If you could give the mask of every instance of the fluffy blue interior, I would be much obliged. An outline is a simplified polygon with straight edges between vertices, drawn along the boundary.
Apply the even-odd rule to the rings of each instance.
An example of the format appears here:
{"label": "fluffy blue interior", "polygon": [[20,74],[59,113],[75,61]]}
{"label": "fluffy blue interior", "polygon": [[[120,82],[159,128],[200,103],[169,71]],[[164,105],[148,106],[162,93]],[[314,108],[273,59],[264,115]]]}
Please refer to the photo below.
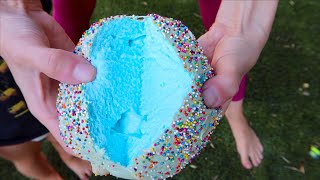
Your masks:
{"label": "fluffy blue interior", "polygon": [[152,22],[151,18],[147,17],[144,21],[133,20],[128,18],[123,18],[111,21],[100,29],[95,38],[92,46],[90,58],[92,63],[97,69],[97,73],[96,80],[87,84],[85,98],[90,102],[88,106],[89,116],[90,135],[92,136],[95,144],[98,148],[104,148],[108,158],[125,166],[131,165],[133,159],[142,155],[144,149],[150,147],[155,140],[157,140],[164,131],[171,126],[174,116],[182,105],[184,97],[191,91],[192,77],[183,67],[182,61],[178,56],[174,49],[164,37],[162,33]]}

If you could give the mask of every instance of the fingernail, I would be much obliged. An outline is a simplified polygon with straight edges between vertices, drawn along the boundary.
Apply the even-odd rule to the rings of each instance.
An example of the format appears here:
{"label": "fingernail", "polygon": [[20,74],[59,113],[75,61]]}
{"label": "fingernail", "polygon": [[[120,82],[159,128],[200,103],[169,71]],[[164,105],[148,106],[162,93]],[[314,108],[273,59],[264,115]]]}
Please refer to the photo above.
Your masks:
{"label": "fingernail", "polygon": [[204,102],[205,103],[207,107],[212,108],[213,108],[213,106],[216,100],[217,100],[217,96],[216,96],[214,91],[211,91],[211,88],[205,88],[203,92]]}
{"label": "fingernail", "polygon": [[74,70],[73,73],[74,78],[82,82],[89,82],[93,80],[95,78],[96,70],[92,65],[84,63],[81,63],[76,65]]}
{"label": "fingernail", "polygon": [[212,88],[211,86],[207,88],[203,91],[204,101],[207,107],[210,108],[218,107],[220,102],[219,103],[220,98],[219,98],[217,93],[216,92],[216,91],[213,86]]}

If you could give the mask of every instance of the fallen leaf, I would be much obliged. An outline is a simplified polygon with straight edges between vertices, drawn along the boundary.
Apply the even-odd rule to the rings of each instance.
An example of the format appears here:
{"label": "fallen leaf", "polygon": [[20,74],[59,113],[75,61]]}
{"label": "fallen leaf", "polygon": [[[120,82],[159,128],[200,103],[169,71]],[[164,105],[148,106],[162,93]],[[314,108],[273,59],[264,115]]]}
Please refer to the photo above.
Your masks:
{"label": "fallen leaf", "polygon": [[305,174],[305,170],[303,162],[302,164],[301,164],[299,169],[301,173]]}
{"label": "fallen leaf", "polygon": [[198,13],[193,13],[194,16],[198,18],[201,18],[201,15],[197,14]]}
{"label": "fallen leaf", "polygon": [[305,96],[310,96],[310,93],[306,91],[304,91],[301,93]]}
{"label": "fallen leaf", "polygon": [[292,6],[296,5],[294,4],[296,3],[292,0],[288,2],[290,3],[289,4]]}
{"label": "fallen leaf", "polygon": [[290,48],[291,46],[287,44],[283,45],[284,48]]}
{"label": "fallen leaf", "polygon": [[210,147],[214,149],[215,149],[215,147],[211,141],[210,142]]}
{"label": "fallen leaf", "polygon": [[290,164],[291,163],[288,159],[283,156],[280,157],[287,163]]}
{"label": "fallen leaf", "polygon": [[218,175],[217,175],[213,177],[212,180],[217,180],[218,179]]}
{"label": "fallen leaf", "polygon": [[297,167],[288,166],[284,166],[285,168],[295,171],[299,172],[303,174],[305,173],[303,172],[301,172],[300,169],[296,168]]}
{"label": "fallen leaf", "polygon": [[303,88],[307,89],[308,88],[310,87],[309,83],[303,83]]}
{"label": "fallen leaf", "polygon": [[141,2],[143,5],[147,6],[149,4],[145,1]]}
{"label": "fallen leaf", "polygon": [[197,167],[196,165],[191,164],[190,167],[194,169],[198,168]]}

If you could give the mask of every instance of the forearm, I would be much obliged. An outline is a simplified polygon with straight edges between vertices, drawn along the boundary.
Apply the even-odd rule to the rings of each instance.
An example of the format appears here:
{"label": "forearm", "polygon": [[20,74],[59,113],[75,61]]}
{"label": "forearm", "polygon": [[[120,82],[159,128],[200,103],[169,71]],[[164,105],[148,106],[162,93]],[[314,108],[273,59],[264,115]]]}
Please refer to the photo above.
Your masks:
{"label": "forearm", "polygon": [[10,11],[15,10],[15,14],[16,12],[23,13],[27,13],[30,11],[37,11],[42,10],[42,6],[40,0],[0,0],[0,13],[1,15],[1,11]]}
{"label": "forearm", "polygon": [[[0,0],[0,52],[3,56],[4,51],[4,46],[8,46],[5,42],[8,37],[5,37],[6,32],[11,30],[7,30],[8,24],[8,23],[15,24],[16,24],[16,29],[24,29],[24,23],[28,23],[24,20],[21,19],[23,19],[33,12],[43,11],[42,10],[41,0]],[[9,61],[8,59],[5,60]]]}
{"label": "forearm", "polygon": [[278,0],[242,0],[238,1],[236,0],[232,1],[228,0],[223,0],[220,7],[216,18],[216,22],[221,23],[234,31],[234,32],[244,34],[249,33],[253,33],[258,36],[261,42],[260,43],[264,44],[268,38],[272,27],[273,21],[275,16],[278,3]]}

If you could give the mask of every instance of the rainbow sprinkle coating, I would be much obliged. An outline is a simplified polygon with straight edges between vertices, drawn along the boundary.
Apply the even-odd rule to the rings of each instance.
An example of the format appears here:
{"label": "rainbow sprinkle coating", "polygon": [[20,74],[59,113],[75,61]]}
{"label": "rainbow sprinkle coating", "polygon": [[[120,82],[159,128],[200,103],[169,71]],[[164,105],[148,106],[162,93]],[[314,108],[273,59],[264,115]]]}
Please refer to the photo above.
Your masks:
{"label": "rainbow sprinkle coating", "polygon": [[152,18],[153,22],[162,32],[164,36],[172,45],[181,59],[185,69],[192,74],[194,78],[191,92],[184,99],[184,101],[174,118],[171,127],[164,131],[163,135],[143,153],[140,157],[136,157],[133,164],[125,167],[106,158],[104,150],[94,145],[93,137],[90,134],[90,128],[87,122],[91,120],[87,111],[88,101],[83,97],[86,90],[86,84],[72,85],[64,83],[60,83],[59,92],[56,104],[59,116],[61,135],[67,146],[73,149],[74,153],[81,158],[90,161],[92,165],[93,171],[96,175],[105,175],[109,173],[113,175],[129,179],[164,179],[172,176],[178,173],[197,156],[209,141],[212,133],[219,123],[222,116],[221,109],[207,109],[203,102],[202,91],[202,87],[205,81],[214,76],[213,71],[208,62],[191,31],[180,21],[153,14],[147,16],[116,16],[103,19],[93,24],[83,35],[74,51],[75,53],[84,57],[90,61],[89,56],[91,46],[95,35],[99,28],[110,21],[118,18],[127,17],[137,20],[143,20],[146,18]]}

